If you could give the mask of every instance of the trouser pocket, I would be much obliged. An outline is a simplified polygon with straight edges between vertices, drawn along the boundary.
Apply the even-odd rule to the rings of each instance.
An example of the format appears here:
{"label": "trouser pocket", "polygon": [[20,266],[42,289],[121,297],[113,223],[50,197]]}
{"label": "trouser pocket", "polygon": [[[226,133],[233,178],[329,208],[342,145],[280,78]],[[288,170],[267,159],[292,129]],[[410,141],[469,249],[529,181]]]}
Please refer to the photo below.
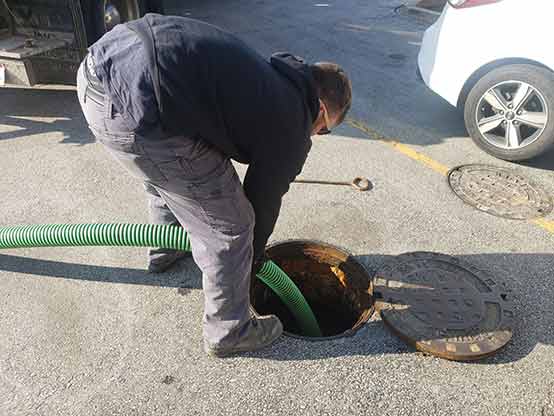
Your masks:
{"label": "trouser pocket", "polygon": [[215,230],[225,234],[238,235],[252,230],[254,225],[254,212],[252,207],[245,195],[239,178],[230,160],[226,158],[206,176],[202,180],[195,182],[193,189],[194,197],[202,208],[207,223]]}
{"label": "trouser pocket", "polygon": [[99,133],[95,133],[97,138],[120,164],[130,173],[135,177],[143,181],[157,185],[161,185],[168,181],[160,169],[144,150],[142,144],[143,139],[138,135],[134,133],[130,133],[122,135],[103,134]]}

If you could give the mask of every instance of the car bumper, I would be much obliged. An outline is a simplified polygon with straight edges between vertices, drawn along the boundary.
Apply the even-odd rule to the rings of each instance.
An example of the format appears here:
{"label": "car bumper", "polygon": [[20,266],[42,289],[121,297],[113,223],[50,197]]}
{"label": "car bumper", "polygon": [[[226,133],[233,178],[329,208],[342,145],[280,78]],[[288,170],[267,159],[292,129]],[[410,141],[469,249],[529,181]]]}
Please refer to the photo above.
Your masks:
{"label": "car bumper", "polygon": [[450,6],[446,5],[441,15],[437,21],[425,31],[423,37],[418,57],[418,69],[419,75],[425,84],[434,92],[456,107],[459,94],[465,80],[461,81],[456,67],[453,63],[452,55],[452,51],[456,50],[456,44],[457,38],[452,36],[446,29],[447,23],[449,19]]}

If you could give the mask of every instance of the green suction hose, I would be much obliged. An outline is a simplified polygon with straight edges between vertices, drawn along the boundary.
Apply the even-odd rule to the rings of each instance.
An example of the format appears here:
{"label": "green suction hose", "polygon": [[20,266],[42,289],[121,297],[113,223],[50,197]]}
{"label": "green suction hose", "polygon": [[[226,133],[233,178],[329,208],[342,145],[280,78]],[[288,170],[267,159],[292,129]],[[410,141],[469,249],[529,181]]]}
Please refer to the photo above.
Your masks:
{"label": "green suction hose", "polygon": [[295,318],[301,329],[306,336],[318,337],[322,336],[318,323],[309,305],[298,288],[287,275],[278,265],[271,261],[266,261],[256,276],[274,291],[286,305]]}
{"label": "green suction hose", "polygon": [[[190,242],[188,234],[182,227],[161,225],[143,224],[125,224],[57,224],[31,225],[0,227],[0,249],[32,247],[79,246],[120,246],[157,247],[187,251],[191,250]],[[289,277],[273,261],[267,261],[256,275],[279,296],[294,316],[303,333],[307,336],[322,336],[321,331],[313,312],[302,294]]]}

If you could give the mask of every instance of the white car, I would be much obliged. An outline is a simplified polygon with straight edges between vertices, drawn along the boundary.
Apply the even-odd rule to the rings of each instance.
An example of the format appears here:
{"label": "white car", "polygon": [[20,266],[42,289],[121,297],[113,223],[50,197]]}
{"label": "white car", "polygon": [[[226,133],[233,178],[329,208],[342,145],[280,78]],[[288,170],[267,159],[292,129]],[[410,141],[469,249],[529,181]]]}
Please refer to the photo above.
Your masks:
{"label": "white car", "polygon": [[554,143],[554,49],[551,43],[554,39],[554,0],[448,0],[439,19],[425,32],[418,58],[418,68],[422,78],[429,88],[453,105],[463,110],[466,127],[474,142],[484,150],[496,157],[507,160],[526,160],[541,154]]}

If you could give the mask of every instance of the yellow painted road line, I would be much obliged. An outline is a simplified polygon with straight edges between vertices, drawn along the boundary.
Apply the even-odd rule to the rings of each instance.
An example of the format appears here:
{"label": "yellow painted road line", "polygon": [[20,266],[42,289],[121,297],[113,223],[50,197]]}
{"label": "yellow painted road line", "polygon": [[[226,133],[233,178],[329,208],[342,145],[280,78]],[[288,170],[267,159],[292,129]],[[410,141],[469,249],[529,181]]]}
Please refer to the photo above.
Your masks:
{"label": "yellow painted road line", "polygon": [[390,138],[386,138],[360,121],[355,120],[351,118],[347,118],[346,123],[364,133],[370,138],[381,142],[391,147],[412,159],[424,164],[439,173],[445,176],[450,172],[448,167],[436,161],[406,145]]}
{"label": "yellow painted road line", "polygon": [[554,221],[549,221],[542,218],[538,218],[540,219],[536,219],[530,220],[530,222],[535,224],[549,232],[554,234]]}
{"label": "yellow painted road line", "polygon": [[449,169],[448,167],[440,163],[435,161],[427,156],[416,151],[410,147],[404,144],[393,141],[386,143],[400,152],[414,160],[422,163],[437,172],[443,175],[443,176],[447,176]]}
{"label": "yellow painted road line", "polygon": [[[450,169],[446,166],[415,150],[409,146],[399,142],[398,141],[384,136],[369,127],[364,123],[348,117],[345,122],[352,127],[366,134],[368,138],[379,141],[384,144],[396,150],[414,160],[421,163],[444,176],[447,176]],[[529,220],[529,222],[534,224],[553,234],[554,234],[554,221],[550,221],[542,218]]]}

